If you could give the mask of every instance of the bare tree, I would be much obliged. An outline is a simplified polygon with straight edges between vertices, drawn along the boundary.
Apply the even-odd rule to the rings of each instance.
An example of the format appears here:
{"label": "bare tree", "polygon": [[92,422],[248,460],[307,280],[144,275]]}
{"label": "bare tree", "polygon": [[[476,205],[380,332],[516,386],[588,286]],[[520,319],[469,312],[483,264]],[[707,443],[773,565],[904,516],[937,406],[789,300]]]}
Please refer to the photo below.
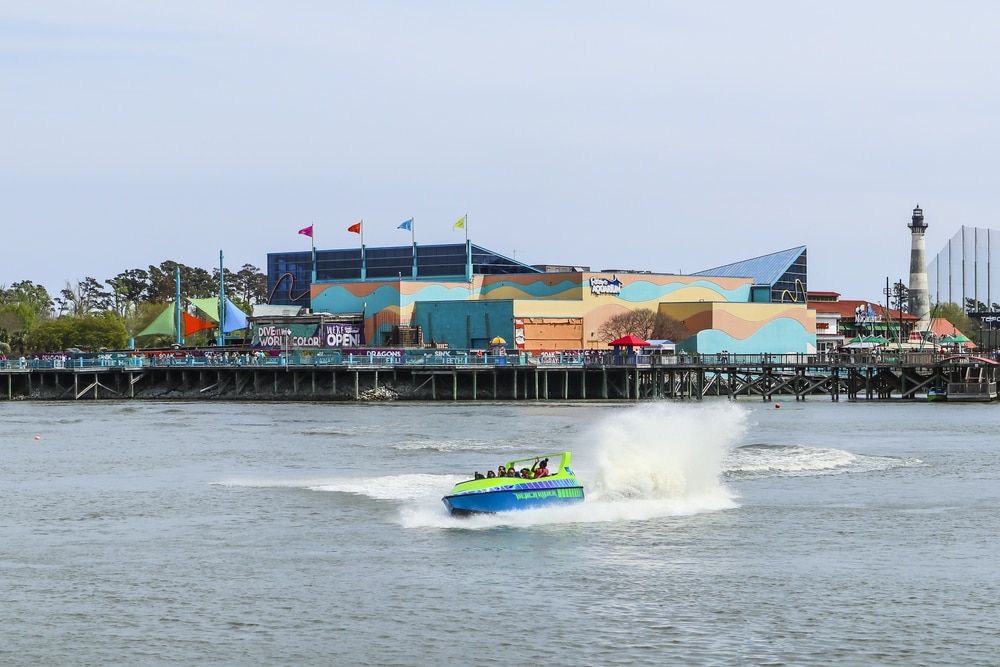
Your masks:
{"label": "bare tree", "polygon": [[650,309],[641,308],[633,311],[626,311],[612,316],[599,326],[598,333],[599,339],[608,342],[615,340],[624,336],[632,335],[645,340],[658,339],[667,339],[677,342],[685,340],[690,334],[681,322],[662,313],[655,312]]}

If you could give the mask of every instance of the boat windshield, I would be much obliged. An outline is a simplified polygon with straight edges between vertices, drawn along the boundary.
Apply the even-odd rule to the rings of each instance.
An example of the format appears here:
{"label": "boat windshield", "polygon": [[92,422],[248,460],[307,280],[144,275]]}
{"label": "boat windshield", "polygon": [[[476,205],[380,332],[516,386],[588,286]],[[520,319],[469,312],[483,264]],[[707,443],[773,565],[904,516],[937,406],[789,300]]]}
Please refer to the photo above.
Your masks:
{"label": "boat windshield", "polygon": [[517,477],[523,478],[523,474],[533,475],[532,471],[547,460],[548,476],[556,475],[565,467],[569,465],[570,454],[566,452],[555,453],[533,456],[527,458],[511,460],[498,464],[497,468],[484,471],[479,471],[474,479],[491,478],[497,477],[503,468],[504,477],[508,477],[507,472],[511,467],[519,473]]}

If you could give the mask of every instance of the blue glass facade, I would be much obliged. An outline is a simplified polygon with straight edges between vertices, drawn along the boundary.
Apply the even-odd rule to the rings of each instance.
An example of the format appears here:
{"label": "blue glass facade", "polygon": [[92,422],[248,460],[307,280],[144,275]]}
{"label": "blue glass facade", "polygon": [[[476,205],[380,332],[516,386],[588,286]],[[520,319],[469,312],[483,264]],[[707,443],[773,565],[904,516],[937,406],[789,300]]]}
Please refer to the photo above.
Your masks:
{"label": "blue glass facade", "polygon": [[[316,250],[316,283],[357,280],[362,280],[362,264],[365,269],[365,278],[370,280],[413,279],[415,248],[417,259],[417,279],[432,280],[452,279],[466,276],[466,244],[449,244],[443,245],[366,248],[363,263],[361,248],[326,250]],[[312,274],[312,252],[268,253],[267,269],[269,304],[310,306],[309,296]],[[490,275],[539,273],[543,271],[472,244],[471,249],[473,275]]]}

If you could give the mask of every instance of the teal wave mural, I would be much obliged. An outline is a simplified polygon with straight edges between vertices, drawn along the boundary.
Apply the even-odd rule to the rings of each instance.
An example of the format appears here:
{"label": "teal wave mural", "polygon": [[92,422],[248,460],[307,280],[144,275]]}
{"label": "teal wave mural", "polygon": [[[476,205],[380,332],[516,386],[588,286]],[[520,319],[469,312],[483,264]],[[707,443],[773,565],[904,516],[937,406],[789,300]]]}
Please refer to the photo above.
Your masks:
{"label": "teal wave mural", "polygon": [[644,302],[656,300],[661,300],[665,297],[680,290],[695,287],[705,288],[719,294],[721,301],[744,303],[749,300],[750,292],[750,284],[743,285],[736,289],[727,290],[710,281],[699,280],[689,283],[670,283],[662,285],[643,280],[624,286],[619,298],[631,302]]}
{"label": "teal wave mural", "polygon": [[491,292],[504,288],[515,289],[530,297],[537,298],[552,298],[569,291],[580,291],[584,285],[579,281],[564,280],[552,285],[548,285],[540,281],[527,284],[523,284],[505,281],[501,281],[483,286],[482,294],[487,297]]}
{"label": "teal wave mural", "polygon": [[808,334],[801,323],[791,318],[780,318],[763,326],[749,338],[739,340],[724,331],[715,329],[703,330],[677,346],[678,350],[712,354],[725,350],[734,354],[750,354],[771,353],[775,354],[794,353],[808,353],[810,344],[814,349],[816,342],[816,334]]}
{"label": "teal wave mural", "polygon": [[343,286],[335,285],[328,287],[312,299],[314,311],[344,312],[352,310],[360,311],[363,303],[367,303],[366,312],[373,312],[392,306],[403,308],[411,306],[415,301],[447,301],[466,300],[472,292],[468,287],[447,287],[437,284],[430,284],[411,295],[401,295],[397,287],[387,284],[379,287],[367,295],[357,296]]}

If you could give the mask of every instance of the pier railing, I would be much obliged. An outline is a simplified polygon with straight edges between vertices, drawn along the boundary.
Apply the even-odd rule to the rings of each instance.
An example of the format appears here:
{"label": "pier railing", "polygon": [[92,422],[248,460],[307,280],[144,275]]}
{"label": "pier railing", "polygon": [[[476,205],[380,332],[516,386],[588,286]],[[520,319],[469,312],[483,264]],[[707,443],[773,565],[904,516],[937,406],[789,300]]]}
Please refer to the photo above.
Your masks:
{"label": "pier railing", "polygon": [[932,352],[904,352],[900,354],[881,354],[864,351],[843,353],[785,354],[737,354],[727,353],[705,354],[618,354],[608,351],[588,351],[515,352],[499,355],[464,349],[372,349],[365,351],[342,352],[335,350],[220,352],[191,353],[182,351],[171,353],[120,352],[86,355],[46,354],[0,361],[0,369],[11,370],[93,368],[187,367],[223,366],[230,367],[259,366],[349,366],[530,366],[553,367],[631,366],[642,367],[692,366],[727,368],[756,368],[767,366],[841,367],[892,364],[933,364],[943,356]]}

